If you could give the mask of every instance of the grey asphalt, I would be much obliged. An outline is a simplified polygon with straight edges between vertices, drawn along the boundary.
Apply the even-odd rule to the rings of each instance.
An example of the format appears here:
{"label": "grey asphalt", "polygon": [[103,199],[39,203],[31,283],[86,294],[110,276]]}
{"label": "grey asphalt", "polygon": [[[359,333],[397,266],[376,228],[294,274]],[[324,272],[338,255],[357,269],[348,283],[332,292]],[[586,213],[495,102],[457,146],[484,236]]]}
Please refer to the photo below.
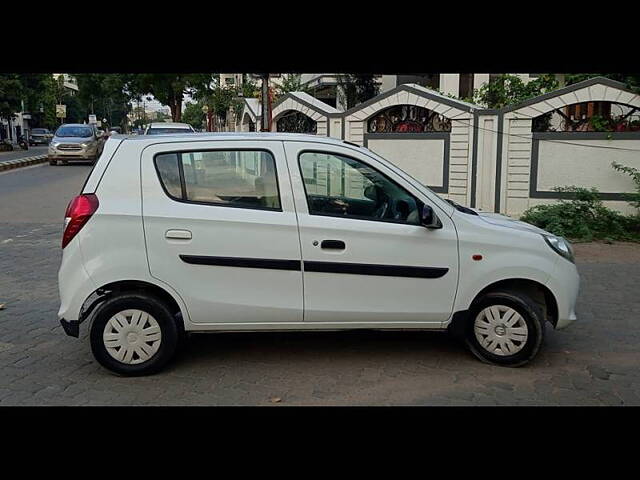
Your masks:
{"label": "grey asphalt", "polygon": [[7,305],[0,313],[0,405],[459,405],[640,405],[640,295],[640,255],[633,256],[633,263],[622,258],[603,255],[596,261],[577,258],[583,284],[578,303],[579,321],[564,331],[547,330],[547,340],[535,362],[524,368],[512,369],[489,366],[476,361],[464,347],[444,334],[407,332],[259,333],[193,335],[186,348],[164,372],[150,377],[126,378],[115,376],[98,365],[91,355],[86,328],[82,328],[80,340],[65,336],[55,317],[58,308],[57,273],[61,256],[60,244],[63,215],[67,202],[78,192],[91,167],[77,165],[52,167],[47,164],[0,173],[0,302]]}
{"label": "grey asphalt", "polygon": [[23,150],[16,146],[13,147],[17,149],[10,152],[0,152],[0,163],[5,161],[24,158],[42,155],[47,153],[48,147],[46,146],[30,146],[28,150]]}

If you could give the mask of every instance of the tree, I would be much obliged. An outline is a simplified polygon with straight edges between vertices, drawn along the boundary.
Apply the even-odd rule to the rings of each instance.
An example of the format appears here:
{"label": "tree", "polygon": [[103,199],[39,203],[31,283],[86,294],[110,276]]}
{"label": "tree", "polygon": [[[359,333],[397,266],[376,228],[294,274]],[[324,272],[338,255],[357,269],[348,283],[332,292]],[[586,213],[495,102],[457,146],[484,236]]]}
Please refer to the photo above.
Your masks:
{"label": "tree", "polygon": [[131,101],[135,95],[130,91],[130,84],[135,77],[127,74],[76,74],[75,77],[77,81],[79,90],[77,95],[84,120],[88,119],[88,114],[94,114],[101,119],[106,117],[110,125],[120,125],[124,130],[128,121],[127,115],[131,109]]}
{"label": "tree", "polygon": [[302,92],[309,93],[311,89],[309,87],[302,83],[300,74],[286,74],[283,76],[283,80],[280,85],[276,87],[276,100],[280,97],[285,95],[290,92]]}
{"label": "tree", "polygon": [[23,86],[20,80],[20,76],[17,74],[0,74],[0,118],[11,119],[15,113],[21,111],[21,103],[23,90]]}
{"label": "tree", "polygon": [[220,86],[218,85],[211,90],[205,98],[205,103],[213,114],[218,120],[221,126],[226,124],[227,114],[230,109],[234,104],[234,100],[237,96],[237,91],[235,88],[227,86]]}
{"label": "tree", "polygon": [[213,74],[183,74],[179,73],[159,74],[140,74],[133,77],[129,83],[130,91],[139,96],[150,94],[163,104],[168,105],[171,111],[172,120],[180,123],[182,115],[182,104],[185,94],[189,94],[193,95],[197,90],[207,90],[213,79]]}
{"label": "tree", "polygon": [[195,129],[202,129],[205,118],[205,114],[202,109],[202,105],[195,103],[191,102],[187,103],[182,117],[182,121],[191,125]]}
{"label": "tree", "polygon": [[502,108],[508,105],[513,105],[558,88],[558,82],[553,74],[544,74],[526,83],[519,77],[515,75],[503,74],[482,86],[478,89],[474,90],[474,102],[478,104],[485,105],[489,108]]}
{"label": "tree", "polygon": [[241,93],[244,98],[257,98],[260,94],[260,89],[257,84],[257,83],[253,81],[245,75],[243,75],[242,83],[239,89],[239,93]]}
{"label": "tree", "polygon": [[639,94],[640,94],[640,74],[618,73],[587,73],[585,74],[567,74],[565,78],[567,85],[569,85],[595,77],[605,77],[625,84],[627,88]]}
{"label": "tree", "polygon": [[56,97],[57,84],[52,75],[47,75],[43,92],[42,105],[43,109],[42,116],[39,117],[40,123],[38,123],[39,126],[43,126],[51,130],[55,129],[57,125],[56,117],[55,113]]}
{"label": "tree", "polygon": [[347,109],[351,108],[372,98],[378,95],[380,86],[373,74],[364,75],[340,74],[338,77],[338,96],[343,97],[338,100],[338,104],[344,104]]}

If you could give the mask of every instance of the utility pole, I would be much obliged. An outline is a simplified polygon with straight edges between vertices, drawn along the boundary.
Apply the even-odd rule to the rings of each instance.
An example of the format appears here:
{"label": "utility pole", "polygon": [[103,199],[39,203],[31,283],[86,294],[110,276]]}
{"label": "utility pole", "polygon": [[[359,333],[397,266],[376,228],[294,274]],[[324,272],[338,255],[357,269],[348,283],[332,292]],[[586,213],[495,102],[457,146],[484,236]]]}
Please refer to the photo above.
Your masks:
{"label": "utility pole", "polygon": [[269,74],[262,74],[262,103],[261,126],[261,131],[270,131],[270,117],[271,113],[270,109],[269,88]]}

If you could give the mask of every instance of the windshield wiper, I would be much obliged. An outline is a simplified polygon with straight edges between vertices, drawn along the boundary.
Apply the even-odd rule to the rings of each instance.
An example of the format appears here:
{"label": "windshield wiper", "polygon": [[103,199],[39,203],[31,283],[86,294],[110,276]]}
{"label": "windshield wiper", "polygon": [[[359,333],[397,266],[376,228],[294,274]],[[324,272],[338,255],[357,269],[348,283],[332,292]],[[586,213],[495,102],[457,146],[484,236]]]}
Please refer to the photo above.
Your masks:
{"label": "windshield wiper", "polygon": [[444,199],[449,203],[457,210],[463,213],[465,213],[478,216],[478,213],[471,209],[463,206],[454,201],[450,199]]}

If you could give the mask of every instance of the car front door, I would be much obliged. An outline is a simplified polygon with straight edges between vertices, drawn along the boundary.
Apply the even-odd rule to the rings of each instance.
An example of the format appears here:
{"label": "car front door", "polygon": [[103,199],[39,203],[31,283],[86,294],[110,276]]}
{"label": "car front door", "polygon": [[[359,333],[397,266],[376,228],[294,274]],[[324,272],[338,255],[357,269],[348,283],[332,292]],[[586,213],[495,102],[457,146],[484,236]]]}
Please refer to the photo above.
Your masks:
{"label": "car front door", "polygon": [[[305,322],[349,322],[363,326],[380,322],[392,322],[399,327],[414,326],[417,322],[426,327],[439,327],[451,314],[457,285],[458,269],[457,235],[451,219],[441,210],[430,203],[426,195],[413,191],[408,182],[391,169],[361,151],[343,146],[286,141],[285,145],[298,216],[303,263]],[[422,204],[431,205],[442,223],[442,229],[429,229],[420,224]]]}
{"label": "car front door", "polygon": [[142,156],[142,184],[144,228],[150,272],[152,276],[174,288],[185,301],[192,322],[200,324],[252,324],[302,322],[302,286],[301,257],[296,216],[282,142],[213,141],[166,143],[159,142],[144,149]]}

